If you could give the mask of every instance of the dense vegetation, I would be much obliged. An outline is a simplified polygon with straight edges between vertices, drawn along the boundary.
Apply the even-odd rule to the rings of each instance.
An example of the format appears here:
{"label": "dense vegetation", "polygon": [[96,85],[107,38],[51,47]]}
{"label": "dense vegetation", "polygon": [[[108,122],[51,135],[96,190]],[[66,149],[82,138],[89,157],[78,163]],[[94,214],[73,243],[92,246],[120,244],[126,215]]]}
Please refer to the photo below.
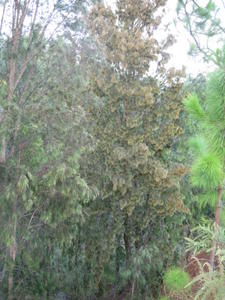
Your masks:
{"label": "dense vegetation", "polygon": [[[99,0],[1,0],[0,5],[0,235],[0,299],[51,299],[65,300],[124,299],[225,299],[224,266],[225,254],[223,197],[225,144],[225,56],[224,39],[225,29],[218,16],[223,8],[210,0],[202,7],[200,1],[178,0],[177,16],[192,37],[191,52],[207,63],[214,64],[215,72],[194,77],[186,73],[182,67],[178,70],[170,66],[169,48],[176,42],[172,34],[165,34],[167,26],[164,22],[166,0],[117,0],[113,6]],[[206,258],[206,265],[202,267],[201,258]]]}

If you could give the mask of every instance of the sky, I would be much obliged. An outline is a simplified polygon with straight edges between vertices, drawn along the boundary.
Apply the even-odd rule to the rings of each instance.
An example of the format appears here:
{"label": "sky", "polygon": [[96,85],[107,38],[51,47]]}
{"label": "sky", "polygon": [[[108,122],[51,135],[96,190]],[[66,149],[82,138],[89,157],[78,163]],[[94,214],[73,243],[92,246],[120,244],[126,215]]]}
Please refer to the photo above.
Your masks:
{"label": "sky", "polygon": [[[188,54],[190,47],[193,41],[188,33],[183,26],[180,21],[176,21],[176,27],[174,23],[173,25],[173,20],[177,20],[176,10],[177,4],[177,0],[168,0],[165,19],[172,22],[171,27],[171,32],[175,37],[177,42],[170,48],[171,58],[171,63],[174,67],[179,68],[183,65],[186,67],[186,72],[195,75],[199,73],[205,73],[213,69],[213,66],[210,66],[203,62],[200,57],[193,57]],[[204,2],[209,2],[206,0],[204,0]]]}
{"label": "sky", "polygon": [[[171,47],[170,46],[169,52],[171,55],[170,65],[176,67],[174,68],[181,69],[184,65],[187,73],[190,74],[196,75],[200,73],[206,73],[213,70],[215,66],[208,65],[202,61],[200,57],[191,57],[188,53],[190,46],[193,42],[190,36],[181,23],[182,22],[176,22],[176,26],[173,21],[177,18],[176,14],[177,0],[168,0],[166,7],[166,11],[165,15],[163,19],[165,24],[170,23],[172,24],[169,27],[169,32],[175,36],[177,42]],[[104,0],[105,4],[113,7],[114,9],[116,0]],[[213,0],[217,5],[221,5],[221,0]],[[202,4],[206,4],[209,0],[202,0]]]}
{"label": "sky", "polygon": [[[210,66],[203,62],[199,56],[194,58],[187,54],[190,48],[190,44],[193,42],[190,36],[183,26],[179,21],[174,24],[174,21],[177,17],[176,12],[177,0],[168,0],[165,10],[167,10],[163,19],[164,24],[171,23],[169,27],[168,26],[168,31],[174,35],[177,42],[171,47],[168,50],[171,56],[170,65],[180,70],[184,65],[187,73],[190,74],[196,75],[199,73],[206,73],[213,70],[214,66]],[[103,0],[106,5],[110,6],[115,9],[116,0]],[[218,6],[225,5],[225,0],[213,0]],[[209,0],[199,0],[202,4],[206,4]],[[161,31],[158,36],[162,35],[161,36],[162,39],[164,34],[165,36],[165,31]],[[224,27],[225,25],[225,19],[222,14],[222,21],[224,18]],[[52,0],[48,2],[53,4]],[[0,17],[2,12],[0,10]]]}

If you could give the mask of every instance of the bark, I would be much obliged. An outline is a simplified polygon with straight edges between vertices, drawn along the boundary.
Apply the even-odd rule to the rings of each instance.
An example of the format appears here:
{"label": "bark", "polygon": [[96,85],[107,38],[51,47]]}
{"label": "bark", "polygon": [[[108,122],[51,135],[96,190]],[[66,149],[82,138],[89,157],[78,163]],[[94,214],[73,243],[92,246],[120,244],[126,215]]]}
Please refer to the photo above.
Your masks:
{"label": "bark", "polygon": [[6,162],[6,140],[4,137],[1,143],[2,144],[1,147],[0,159],[0,163],[1,163],[5,164]]}
{"label": "bark", "polygon": [[[221,185],[218,189],[218,193],[217,204],[215,214],[215,231],[217,230],[220,224],[220,220],[221,204],[222,193],[222,189]],[[215,261],[215,256],[217,244],[216,238],[213,242],[212,247],[211,253],[210,256],[210,263],[213,269],[214,269]]]}
{"label": "bark", "polygon": [[131,253],[130,248],[130,244],[128,235],[125,233],[124,234],[124,240],[126,255],[126,260],[128,263],[130,256],[130,251]]}
{"label": "bark", "polygon": [[129,237],[127,233],[128,231],[128,216],[126,216],[124,223],[124,237],[123,235],[124,240],[126,255],[126,263],[128,264],[130,257],[131,251],[131,247]]}
{"label": "bark", "polygon": [[[13,19],[12,38],[10,55],[9,64],[9,69],[8,90],[8,102],[12,101],[13,96],[15,88],[16,64],[16,52],[18,47],[19,39],[19,27],[15,28],[15,21],[17,24],[19,23],[14,20],[19,17],[18,16],[18,11],[17,14],[17,18],[16,15],[16,7],[15,9]],[[16,256],[16,239],[17,223],[16,219],[17,209],[16,211],[17,203],[17,199],[15,199],[13,203],[12,215],[13,227],[13,241],[9,248],[9,252],[10,260],[11,260],[8,278],[8,300],[12,300],[13,298],[12,292],[13,286],[13,275],[14,267]],[[7,142],[4,138],[5,145],[4,154],[3,151],[1,155],[5,157],[5,161],[6,163],[6,156]],[[6,119],[7,119],[9,111],[8,113],[7,111]]]}
{"label": "bark", "polygon": [[8,280],[8,300],[13,300],[13,296],[12,292],[13,286],[13,274],[17,251],[16,232],[17,234],[17,220],[16,216],[17,210],[17,199],[15,199],[13,205],[12,220],[13,218],[13,241],[9,248],[9,254],[11,262],[10,261],[10,266]]}
{"label": "bark", "polygon": [[3,24],[5,13],[7,2],[7,0],[5,0],[3,8],[1,21],[0,28],[0,34],[2,34],[2,30]]}
{"label": "bark", "polygon": [[119,252],[120,244],[120,238],[119,234],[116,238],[117,247],[116,249],[116,253],[115,268],[117,281],[119,282],[119,281],[118,278],[119,280],[120,265],[120,250]]}

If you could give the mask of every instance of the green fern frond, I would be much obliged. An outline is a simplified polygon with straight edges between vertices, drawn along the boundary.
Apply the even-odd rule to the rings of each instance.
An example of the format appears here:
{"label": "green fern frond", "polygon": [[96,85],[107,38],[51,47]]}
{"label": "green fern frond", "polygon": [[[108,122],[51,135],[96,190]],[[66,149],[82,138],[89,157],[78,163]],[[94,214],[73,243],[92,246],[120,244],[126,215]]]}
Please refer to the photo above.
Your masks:
{"label": "green fern frond", "polygon": [[204,120],[205,116],[205,113],[202,107],[199,102],[198,97],[196,94],[190,94],[183,102],[184,106],[187,112],[195,119],[199,121],[200,121]]}

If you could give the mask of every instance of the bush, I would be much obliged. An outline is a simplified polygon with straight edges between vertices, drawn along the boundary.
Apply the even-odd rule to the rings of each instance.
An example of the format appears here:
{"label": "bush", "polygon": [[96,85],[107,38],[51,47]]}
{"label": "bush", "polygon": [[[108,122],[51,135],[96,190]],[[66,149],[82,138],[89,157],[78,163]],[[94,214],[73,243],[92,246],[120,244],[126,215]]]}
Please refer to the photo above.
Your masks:
{"label": "bush", "polygon": [[167,288],[171,291],[181,291],[190,281],[190,279],[189,274],[182,269],[177,267],[173,267],[166,272],[164,276],[164,283]]}

